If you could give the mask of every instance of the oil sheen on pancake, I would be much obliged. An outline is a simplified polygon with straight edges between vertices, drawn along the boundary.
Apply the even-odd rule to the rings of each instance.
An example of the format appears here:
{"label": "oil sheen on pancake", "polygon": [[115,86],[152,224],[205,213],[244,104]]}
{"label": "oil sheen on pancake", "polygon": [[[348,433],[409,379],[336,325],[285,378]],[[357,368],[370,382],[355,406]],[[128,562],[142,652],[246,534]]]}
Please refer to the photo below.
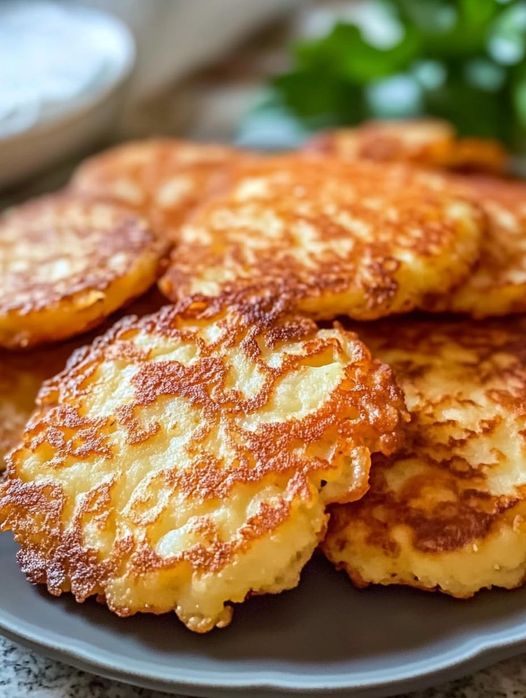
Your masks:
{"label": "oil sheen on pancake", "polygon": [[20,547],[18,561],[30,582],[46,584],[52,595],[71,591],[79,602],[95,595],[119,615],[173,612],[191,629],[200,633],[230,623],[233,602],[242,602],[250,594],[277,593],[296,586],[302,569],[326,531],[328,503],[350,501],[362,496],[367,487],[371,452],[391,453],[399,446],[401,422],[406,416],[402,395],[388,367],[374,360],[357,337],[338,326],[323,330],[304,317],[284,314],[278,303],[248,300],[227,308],[217,304],[196,310],[168,307],[149,317],[124,319],[104,336],[75,354],[64,372],[47,383],[39,394],[38,408],[25,430],[22,445],[10,456],[6,479],[0,490],[0,519],[2,530],[11,530]]}
{"label": "oil sheen on pancake", "polygon": [[212,191],[229,167],[241,157],[241,153],[232,148],[220,145],[191,143],[168,138],[161,138],[141,141],[133,141],[110,149],[90,158],[80,165],[73,177],[72,183],[73,189],[95,196],[113,199],[142,212],[160,233],[171,238],[177,238],[178,228],[198,204]]}
{"label": "oil sheen on pancake", "polygon": [[427,295],[444,293],[466,278],[478,255],[483,219],[477,206],[465,200],[439,175],[396,164],[384,165],[366,162],[347,164],[335,158],[291,155],[272,158],[240,167],[229,190],[201,207],[181,232],[181,243],[173,250],[170,267],[160,282],[160,289],[173,301],[192,296],[197,300],[208,297],[229,296],[252,289],[251,293],[271,292],[288,297],[296,308],[317,318],[326,319],[342,314],[358,319],[372,319],[417,308]]}
{"label": "oil sheen on pancake", "polygon": [[404,391],[411,417],[402,451],[395,456],[375,458],[371,471],[371,488],[365,497],[355,504],[334,507],[327,537],[323,545],[324,553],[339,568],[346,570],[356,586],[403,584],[427,590],[438,590],[459,598],[471,597],[478,590],[489,587],[515,588],[525,583],[526,575],[526,318],[510,318],[505,321],[448,323],[417,321],[378,323],[360,333],[375,355],[392,366]]}
{"label": "oil sheen on pancake", "polygon": [[500,174],[506,171],[509,165],[507,154],[498,142],[486,139],[458,137],[452,125],[444,121],[432,119],[419,119],[396,121],[375,121],[367,122],[355,128],[344,128],[326,132],[316,136],[306,145],[306,150],[340,157],[346,160],[366,159],[380,162],[405,161],[416,165],[449,170],[468,172],[480,172]]}
{"label": "oil sheen on pancake", "polygon": [[9,348],[24,347],[55,341],[74,336],[102,322],[108,315],[148,289],[156,280],[165,246],[154,234],[144,219],[116,204],[99,202],[63,193],[48,196],[6,211],[0,218],[0,346]]}

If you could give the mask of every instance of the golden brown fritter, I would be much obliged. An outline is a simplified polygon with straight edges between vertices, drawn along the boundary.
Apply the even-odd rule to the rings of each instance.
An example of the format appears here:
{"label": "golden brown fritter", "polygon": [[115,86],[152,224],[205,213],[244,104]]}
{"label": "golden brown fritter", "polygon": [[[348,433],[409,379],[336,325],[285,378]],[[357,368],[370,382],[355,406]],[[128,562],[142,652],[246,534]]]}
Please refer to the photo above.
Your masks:
{"label": "golden brown fritter", "polygon": [[106,316],[149,288],[157,278],[165,246],[154,234],[144,220],[121,206],[82,198],[66,193],[48,196],[6,211],[0,219],[0,346],[11,348],[31,346],[74,336],[103,321]]}
{"label": "golden brown fritter", "polygon": [[[526,311],[526,184],[520,181],[477,174],[469,176],[455,176],[445,180],[444,190],[450,193],[453,185],[457,185],[459,195],[471,198],[483,208],[488,220],[488,229],[481,242],[481,257],[476,270],[455,292],[428,299],[427,308],[433,310],[466,313],[478,318]],[[445,122],[430,120],[394,122],[369,122],[358,128],[331,132],[319,136],[307,147],[350,160],[365,159],[384,161],[408,161],[420,165],[457,170],[504,172],[504,153],[492,142],[456,138],[453,128]]]}
{"label": "golden brown fritter", "polygon": [[4,457],[20,440],[26,423],[34,409],[36,396],[45,379],[50,378],[64,368],[67,359],[74,349],[79,346],[78,342],[70,342],[47,349],[39,349],[18,353],[0,350],[0,473],[4,468]]}
{"label": "golden brown fritter", "polygon": [[[95,331],[76,339],[46,347],[40,347],[18,352],[0,349],[0,473],[4,468],[4,457],[20,440],[27,421],[35,408],[35,400],[43,382],[63,370],[70,355],[84,344],[91,342],[96,336]],[[132,314],[142,316],[156,311],[166,304],[166,300],[155,287],[115,315],[101,327],[97,328],[99,332],[110,328],[113,319]]]}
{"label": "golden brown fritter", "polygon": [[142,212],[150,221],[157,231],[171,238],[176,238],[180,226],[197,205],[211,193],[231,166],[242,156],[241,152],[226,146],[210,144],[198,144],[166,138],[133,141],[110,149],[92,157],[80,165],[73,176],[72,185],[75,190],[95,196],[113,199]]}
{"label": "golden brown fritter", "polygon": [[466,313],[478,318],[526,312],[526,182],[479,176],[456,179],[463,194],[479,202],[487,218],[488,226],[481,242],[481,256],[472,274],[460,286],[444,296],[429,299],[428,308],[433,310]]}
{"label": "golden brown fritter", "polygon": [[493,586],[511,588],[524,584],[526,572],[526,317],[503,321],[442,323],[418,321],[376,323],[360,332],[376,357],[391,364],[403,389],[411,416],[403,450],[395,456],[373,460],[370,491],[360,502],[334,508],[323,550],[330,560],[346,571],[357,586],[403,584],[429,590],[435,589],[457,597],[469,597],[482,588]]}
{"label": "golden brown fritter", "polygon": [[39,359],[33,355],[28,358],[24,355],[20,358],[12,353],[3,351],[0,355],[0,473],[4,468],[4,457],[18,442],[21,436],[25,425],[34,408],[34,401],[43,381],[56,373],[53,369],[47,376],[45,369],[43,370]]}
{"label": "golden brown fritter", "polygon": [[203,205],[181,232],[181,241],[172,254],[170,267],[160,282],[160,289],[173,301],[193,295],[197,302],[200,298],[235,294],[241,289],[251,289],[254,294],[267,290],[289,297],[296,308],[318,318],[330,318],[342,313],[357,319],[370,319],[410,310],[420,305],[425,295],[443,293],[465,278],[478,255],[483,218],[477,207],[460,198],[440,175],[417,171],[402,165],[387,166],[364,162],[349,165],[336,159],[290,155],[240,167],[228,192]]}
{"label": "golden brown fritter", "polygon": [[355,128],[338,129],[317,135],[305,145],[305,150],[323,153],[349,160],[363,159],[381,162],[399,161],[434,168],[468,172],[482,172],[500,174],[509,169],[509,157],[501,145],[496,141],[476,138],[459,138],[452,125],[444,121],[433,119],[417,119],[397,121],[369,121]]}
{"label": "golden brown fritter", "polygon": [[272,301],[239,301],[236,307],[207,306],[198,311],[171,307],[141,319],[126,319],[71,359],[65,372],[47,383],[39,394],[39,407],[25,430],[22,445],[10,457],[6,480],[0,490],[0,528],[12,531],[20,547],[18,561],[30,582],[46,584],[52,595],[70,590],[80,602],[95,594],[123,617],[138,612],[163,613],[173,610],[191,630],[202,632],[229,624],[232,602],[242,602],[249,594],[276,593],[297,585],[300,572],[326,530],[328,503],[354,500],[366,491],[371,451],[390,453],[399,445],[400,423],[406,412],[390,368],[374,360],[357,337],[338,326],[321,330],[304,317],[287,315]]}

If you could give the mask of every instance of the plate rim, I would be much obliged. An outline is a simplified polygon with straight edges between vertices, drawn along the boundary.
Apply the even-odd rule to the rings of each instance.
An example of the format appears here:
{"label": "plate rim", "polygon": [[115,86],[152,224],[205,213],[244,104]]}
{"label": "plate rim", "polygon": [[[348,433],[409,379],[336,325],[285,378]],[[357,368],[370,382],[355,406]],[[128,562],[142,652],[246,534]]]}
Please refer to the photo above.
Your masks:
{"label": "plate rim", "polygon": [[226,682],[224,674],[213,677],[210,670],[203,671],[190,670],[172,663],[171,671],[180,675],[170,675],[162,670],[154,674],[150,661],[125,668],[111,657],[107,651],[102,651],[90,642],[66,646],[59,633],[52,628],[48,629],[50,637],[42,638],[37,627],[22,619],[22,628],[15,626],[21,619],[0,607],[0,634],[34,651],[84,671],[128,684],[174,693],[185,692],[189,695],[223,695],[227,692],[249,690],[278,694],[323,694],[354,693],[358,696],[393,696],[401,691],[416,690],[455,679],[526,651],[526,622],[516,628],[487,633],[476,638],[469,636],[452,649],[430,659],[416,661],[398,668],[374,672],[374,677],[365,680],[354,674],[347,679],[323,677],[322,681],[311,675],[305,683],[300,674],[274,669],[270,676],[260,677],[252,670],[240,671]]}

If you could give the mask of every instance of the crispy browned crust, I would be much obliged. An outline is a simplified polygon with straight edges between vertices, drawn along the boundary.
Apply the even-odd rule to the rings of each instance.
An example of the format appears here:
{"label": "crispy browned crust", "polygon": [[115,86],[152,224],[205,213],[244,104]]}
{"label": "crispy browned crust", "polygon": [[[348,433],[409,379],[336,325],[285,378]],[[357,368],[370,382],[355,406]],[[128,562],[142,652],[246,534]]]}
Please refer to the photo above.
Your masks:
{"label": "crispy browned crust", "polygon": [[481,172],[501,174],[509,170],[509,156],[501,145],[495,140],[472,138],[458,138],[451,124],[444,121],[432,119],[417,119],[404,121],[375,121],[367,122],[355,128],[346,128],[329,131],[316,135],[305,145],[305,150],[341,157],[348,160],[363,159],[381,162],[404,161],[428,167],[466,172]]}
{"label": "crispy browned crust", "polygon": [[26,366],[24,362],[19,361],[6,352],[1,352],[0,357],[0,473],[4,468],[4,457],[18,442],[22,434],[26,422],[34,408],[34,401],[44,379],[52,376],[55,371],[51,371],[47,376],[44,370],[40,376],[40,370],[35,370],[35,357],[31,357],[30,365]]}
{"label": "crispy browned crust", "polygon": [[[504,530],[523,531],[526,474],[526,316],[501,321],[472,322],[386,321],[363,327],[360,332],[373,354],[391,365],[405,393],[411,416],[403,448],[394,457],[374,456],[370,490],[361,501],[333,508],[324,551],[337,566],[346,570],[356,585],[362,587],[375,580],[363,576],[364,565],[370,571],[368,560],[384,560],[382,570],[398,570],[380,583],[403,583],[423,589],[438,589],[454,595],[469,596],[479,589],[475,571],[471,588],[455,593],[455,570],[450,570],[451,587],[442,588],[418,577],[407,551],[403,552],[394,532],[403,527],[409,536],[407,546],[415,558],[432,560],[436,555],[466,551],[465,565],[469,565],[469,555],[484,550],[483,545]],[[494,584],[499,586],[501,567],[495,563]],[[402,555],[400,567],[388,563]],[[515,586],[524,582],[522,575],[514,581]]]}
{"label": "crispy browned crust", "polygon": [[337,156],[350,161],[357,159],[384,161],[408,161],[418,165],[460,172],[472,172],[470,176],[455,176],[447,181],[447,190],[457,183],[460,195],[470,197],[483,208],[488,220],[488,229],[482,240],[481,255],[477,268],[465,284],[460,284],[457,292],[430,297],[425,304],[430,310],[462,312],[478,318],[524,312],[526,307],[526,185],[520,181],[494,176],[506,174],[508,157],[500,145],[492,141],[470,138],[457,138],[450,124],[433,120],[396,122],[369,122],[355,129],[341,129],[316,136],[306,149]]}
{"label": "crispy browned crust", "polygon": [[159,292],[155,286],[149,292],[134,301],[107,320],[105,324],[87,335],[54,345],[50,348],[42,347],[20,351],[4,350],[0,349],[0,471],[4,470],[4,456],[20,442],[24,428],[35,407],[35,400],[44,381],[51,378],[63,370],[71,354],[85,344],[91,343],[95,338],[97,333],[107,331],[115,320],[130,315],[143,316],[157,311],[166,303],[166,299]]}
{"label": "crispy browned crust", "polygon": [[427,305],[430,310],[463,312],[478,318],[526,312],[526,185],[523,181],[485,176],[472,175],[468,177],[458,177],[454,179],[463,195],[471,197],[480,204],[487,218],[488,226],[481,243],[481,256],[471,276],[450,293],[438,298],[430,298]]}
{"label": "crispy browned crust", "polygon": [[78,341],[71,341],[55,346],[50,349],[39,349],[16,353],[10,351],[0,350],[0,472],[4,467],[4,456],[19,443],[26,423],[35,408],[35,400],[42,383],[63,369],[69,356],[79,345]]}
{"label": "crispy browned crust", "polygon": [[[29,581],[46,584],[52,595],[71,590],[79,602],[94,594],[106,598],[109,581],[125,573],[135,581],[149,574],[191,569],[196,574],[214,574],[258,540],[286,522],[299,499],[307,505],[335,469],[354,462],[353,481],[334,498],[339,501],[361,496],[367,487],[369,450],[391,452],[399,446],[401,421],[406,411],[389,367],[372,360],[365,346],[353,335],[337,327],[335,334],[320,332],[311,320],[284,313],[282,302],[239,299],[236,306],[226,309],[218,303],[203,308],[167,307],[151,317],[123,319],[105,335],[73,355],[65,371],[45,384],[38,397],[38,408],[24,432],[23,443],[10,458],[6,482],[0,490],[0,519],[3,530],[12,530],[20,546],[18,560]],[[218,502],[229,503],[232,493],[246,486],[260,488],[271,483],[282,496],[265,502],[230,539],[223,539],[208,516],[195,517],[196,532],[205,525],[209,543],[193,545],[168,559],[155,552],[158,538],[166,529],[175,501],[192,502],[211,511]],[[122,459],[152,458],[159,438],[172,428],[177,437],[177,426],[161,420],[143,422],[143,413],[166,400],[183,399],[196,413],[196,429],[181,459],[189,468],[172,461],[123,500],[127,474],[120,471]],[[285,378],[304,367],[325,365],[336,357],[345,361],[343,378],[317,409],[303,417],[259,423],[256,429],[242,428],[243,421],[271,409],[278,388]],[[91,415],[87,406],[95,391],[104,388],[97,375],[108,362],[116,362],[123,372],[136,368],[131,381],[133,396],[107,417]],[[259,370],[264,378],[256,393],[245,397],[228,360],[231,351],[242,352],[243,362]],[[97,467],[110,475],[74,498],[59,481],[71,469],[82,482],[82,467],[88,476]],[[152,597],[145,607],[113,598],[109,605],[122,616],[139,611],[160,612],[168,610]],[[85,530],[91,526],[112,543],[104,557],[85,543]],[[219,449],[214,453],[206,444],[215,432],[236,457],[225,461]],[[196,358],[189,363],[161,358],[168,352],[183,346]],[[281,365],[266,364],[267,355],[296,346],[300,349],[283,355]],[[38,479],[26,476],[34,458],[43,460]],[[127,435],[123,443],[114,436],[118,431]],[[132,524],[143,532],[131,534]]]}
{"label": "crispy browned crust", "polygon": [[[236,294],[240,290],[261,293],[262,289],[287,296],[301,310],[322,318],[329,318],[341,312],[357,319],[370,319],[408,310],[418,305],[426,294],[446,290],[468,274],[471,265],[478,255],[478,241],[483,222],[479,210],[459,197],[455,187],[439,175],[420,172],[402,165],[383,166],[366,162],[349,164],[333,158],[289,155],[271,158],[239,167],[228,192],[203,205],[181,232],[181,242],[172,253],[170,267],[160,282],[161,291],[173,301],[191,296],[198,300],[205,297]],[[452,209],[463,206],[463,216],[453,216]]]}
{"label": "crispy browned crust", "polygon": [[205,199],[219,186],[233,164],[243,157],[242,153],[230,147],[216,144],[197,144],[170,138],[158,138],[142,141],[133,141],[115,147],[89,158],[79,166],[73,176],[72,189],[94,196],[113,199],[133,208],[144,214],[159,233],[176,239],[179,227],[200,202]]}
{"label": "crispy browned crust", "polygon": [[[144,292],[155,281],[166,246],[152,231],[144,219],[124,207],[63,192],[47,196],[6,211],[0,219],[0,262],[2,269],[0,280],[0,344],[9,347],[26,346],[43,341],[46,336],[46,323],[49,324],[49,342],[87,330],[125,302]],[[41,318],[41,327],[36,318]],[[83,318],[86,313],[86,325]]]}

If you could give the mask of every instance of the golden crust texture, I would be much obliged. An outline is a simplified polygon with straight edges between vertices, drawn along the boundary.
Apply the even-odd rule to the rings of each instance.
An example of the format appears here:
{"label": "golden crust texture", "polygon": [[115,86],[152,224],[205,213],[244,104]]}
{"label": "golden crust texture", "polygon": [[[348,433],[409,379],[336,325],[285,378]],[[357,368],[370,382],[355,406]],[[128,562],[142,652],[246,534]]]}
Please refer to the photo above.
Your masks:
{"label": "golden crust texture", "polygon": [[4,459],[8,452],[18,444],[22,435],[25,425],[34,409],[36,396],[44,381],[50,378],[63,369],[70,354],[78,347],[80,343],[71,341],[48,349],[37,349],[19,353],[0,350],[0,473],[4,468]]}
{"label": "golden crust texture", "polygon": [[286,296],[296,308],[317,318],[326,319],[343,313],[357,319],[372,319],[409,310],[420,305],[427,294],[444,292],[465,278],[478,255],[483,218],[477,207],[458,196],[454,187],[447,193],[448,183],[438,174],[422,172],[400,165],[381,166],[375,163],[362,162],[351,165],[337,159],[289,155],[271,158],[239,168],[229,191],[203,205],[181,232],[181,242],[172,253],[170,266],[159,285],[169,299],[218,297],[252,289],[253,293],[269,292]]}
{"label": "golden crust texture", "polygon": [[250,594],[275,593],[296,586],[301,570],[325,532],[327,503],[354,500],[366,491],[371,451],[391,452],[399,446],[401,420],[406,417],[403,399],[388,367],[372,359],[362,342],[339,326],[321,330],[304,317],[284,314],[276,302],[247,300],[227,309],[218,304],[196,310],[168,307],[151,317],[123,319],[107,334],[73,356],[64,372],[47,383],[39,394],[38,408],[25,430],[22,445],[10,456],[6,479],[0,491],[0,519],[2,530],[11,530],[20,546],[18,561],[30,582],[46,584],[52,595],[71,590],[79,602],[95,595],[119,615],[174,611],[189,628],[200,633],[229,624],[233,602],[241,602]]}
{"label": "golden crust texture", "polygon": [[444,121],[432,119],[418,119],[401,121],[375,121],[367,122],[355,128],[344,128],[326,132],[316,136],[304,146],[307,151],[324,153],[348,160],[364,159],[381,162],[404,161],[427,167],[467,172],[482,172],[500,174],[506,171],[509,166],[507,153],[497,141],[474,138],[458,138],[452,125]]}
{"label": "golden crust texture", "polygon": [[463,599],[488,586],[511,588],[524,584],[526,571],[526,318],[516,318],[505,321],[436,323],[414,320],[401,324],[386,322],[364,328],[363,337],[376,357],[391,364],[404,391],[411,417],[403,450],[394,457],[377,457],[371,469],[371,489],[359,503],[334,507],[323,551],[336,566],[346,570],[357,586],[403,584],[429,590],[438,590]]}
{"label": "golden crust texture", "polygon": [[172,239],[177,237],[179,227],[197,205],[211,193],[231,166],[242,156],[241,152],[226,146],[211,144],[198,144],[166,138],[134,141],[110,149],[90,158],[80,165],[72,179],[72,189],[94,196],[113,199],[137,210],[146,215],[156,230]]}
{"label": "golden crust texture", "polygon": [[149,288],[156,281],[165,247],[152,232],[145,221],[121,206],[77,197],[67,193],[48,196],[9,210],[0,219],[0,346],[11,348],[30,346],[74,336],[101,322],[106,316]]}
{"label": "golden crust texture", "polygon": [[[65,367],[67,360],[74,351],[95,338],[97,329],[87,335],[48,347],[42,347],[16,352],[0,349],[0,473],[4,468],[4,459],[8,452],[18,444],[22,436],[24,428],[35,407],[36,397],[44,381],[59,373]],[[115,317],[120,318],[130,314],[141,316],[157,311],[165,304],[165,299],[154,286],[150,291],[119,312]],[[108,330],[115,315],[104,324],[103,329]]]}
{"label": "golden crust texture", "polygon": [[469,314],[476,318],[504,315],[526,311],[526,182],[478,176],[455,179],[464,194],[479,202],[487,218],[488,224],[486,232],[482,237],[480,258],[472,274],[460,286],[444,296],[429,299],[428,308],[437,311],[448,311]]}

